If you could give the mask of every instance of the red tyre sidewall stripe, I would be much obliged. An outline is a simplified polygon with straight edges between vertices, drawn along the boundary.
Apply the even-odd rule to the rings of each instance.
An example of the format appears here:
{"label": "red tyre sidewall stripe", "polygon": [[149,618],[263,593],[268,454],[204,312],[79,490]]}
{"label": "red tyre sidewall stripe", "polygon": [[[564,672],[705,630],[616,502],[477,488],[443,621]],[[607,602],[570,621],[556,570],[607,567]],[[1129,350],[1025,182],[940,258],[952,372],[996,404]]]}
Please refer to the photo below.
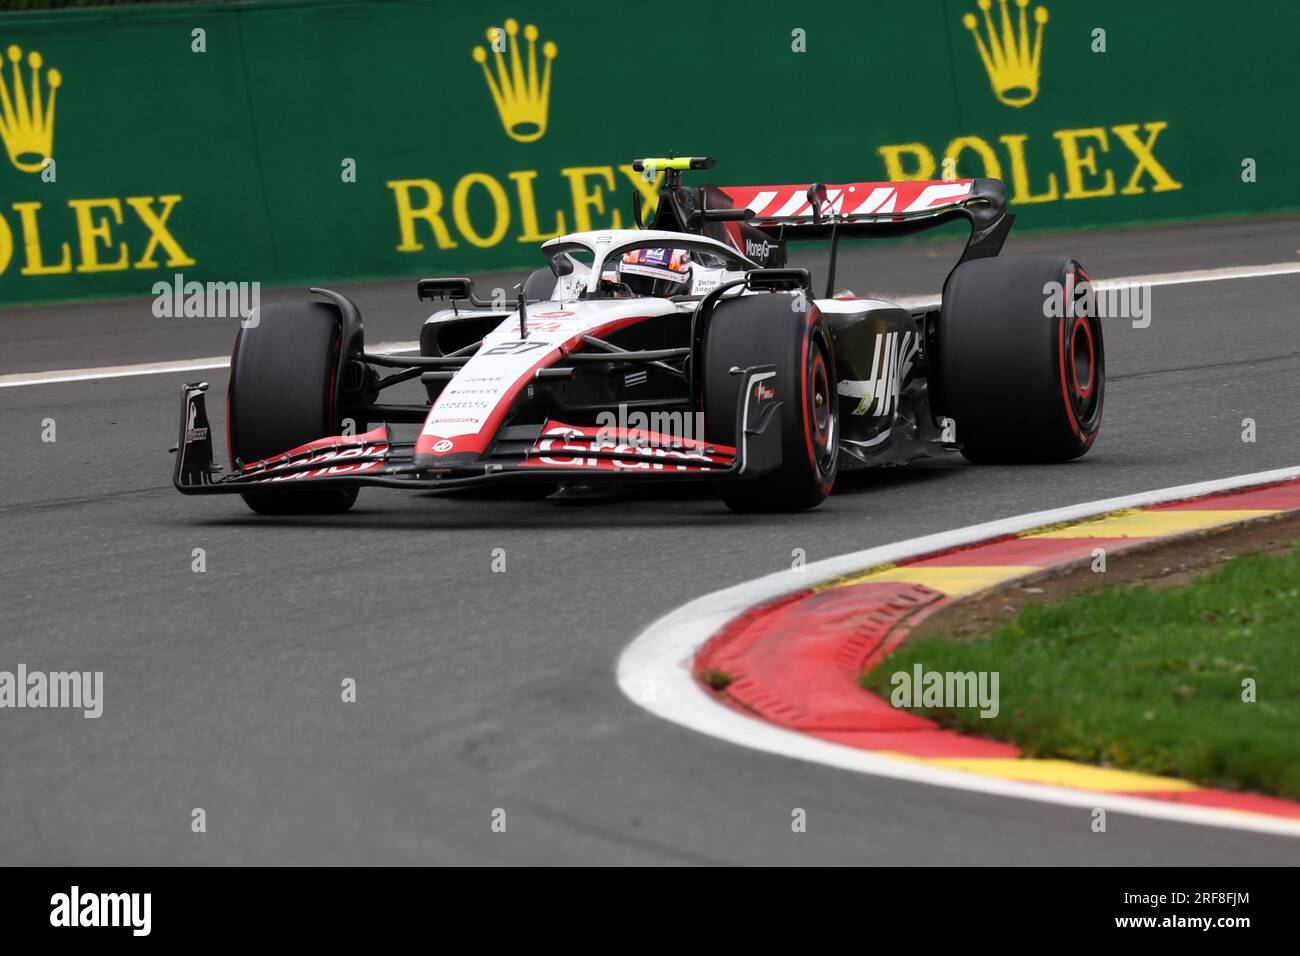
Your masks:
{"label": "red tyre sidewall stripe", "polygon": [[1068,339],[1065,326],[1066,316],[1064,312],[1067,308],[1073,312],[1073,305],[1076,270],[1072,268],[1067,272],[1063,296],[1063,315],[1058,319],[1057,345],[1060,386],[1067,420],[1076,438],[1082,441],[1085,447],[1089,446],[1095,438],[1097,429],[1085,435],[1075,412],[1069,390],[1070,377],[1066,369],[1066,353]]}
{"label": "red tyre sidewall stripe", "polygon": [[[804,442],[812,468],[823,491],[828,494],[832,484],[831,477],[822,475],[813,440],[816,429],[815,417],[811,407],[809,392],[810,381],[808,371],[809,350],[813,345],[817,320],[820,316],[819,310],[810,305],[807,311],[807,323],[802,338],[799,372],[802,413],[805,422],[804,435]],[[828,387],[831,378],[832,367],[827,366]]]}

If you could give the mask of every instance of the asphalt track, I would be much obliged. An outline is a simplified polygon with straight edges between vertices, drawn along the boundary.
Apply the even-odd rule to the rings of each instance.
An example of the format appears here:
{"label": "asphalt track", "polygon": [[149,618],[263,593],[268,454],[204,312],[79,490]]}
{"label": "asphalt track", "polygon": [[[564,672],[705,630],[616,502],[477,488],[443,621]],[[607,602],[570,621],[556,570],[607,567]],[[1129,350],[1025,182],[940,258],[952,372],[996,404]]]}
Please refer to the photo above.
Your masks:
{"label": "asphalt track", "polygon": [[[1021,512],[1300,463],[1300,278],[1294,275],[1157,287],[1149,329],[1109,322],[1107,418],[1098,445],[1086,459],[1060,467],[972,467],[959,462],[846,476],[823,508],[797,516],[733,517],[704,490],[575,505],[483,496],[441,498],[367,489],[353,513],[335,519],[258,519],[235,498],[183,498],[170,488],[169,471],[183,373],[0,389],[0,596],[0,669],[104,671],[104,717],[54,710],[0,710],[0,863],[386,863],[1271,864],[1300,862],[1300,841],[1113,815],[1106,834],[1093,834],[1087,812],[873,778],[741,749],[657,719],[625,699],[612,678],[619,651],[647,623],[690,598],[789,566],[794,547],[812,560]],[[233,322],[155,319],[145,299],[0,311],[0,374],[220,355],[229,351]],[[1300,219],[1011,239],[1007,253],[1056,250],[1077,254],[1095,278],[1298,260]],[[955,254],[950,243],[914,243],[882,250],[846,249],[837,283],[862,293],[931,294]],[[342,286],[362,307],[371,341],[413,339],[423,314],[411,281]],[[224,407],[224,372],[215,372],[211,408]],[[358,702],[341,703],[340,682],[356,679]],[[191,810],[206,810],[207,833],[191,833]],[[57,442],[41,442],[42,419],[57,420]],[[807,811],[807,832],[791,832],[792,809]],[[1257,442],[1241,441],[1243,418],[1256,420]],[[205,549],[207,572],[191,570],[193,548]],[[505,548],[506,573],[492,573],[494,548]],[[495,809],[506,810],[506,833],[491,830]]]}

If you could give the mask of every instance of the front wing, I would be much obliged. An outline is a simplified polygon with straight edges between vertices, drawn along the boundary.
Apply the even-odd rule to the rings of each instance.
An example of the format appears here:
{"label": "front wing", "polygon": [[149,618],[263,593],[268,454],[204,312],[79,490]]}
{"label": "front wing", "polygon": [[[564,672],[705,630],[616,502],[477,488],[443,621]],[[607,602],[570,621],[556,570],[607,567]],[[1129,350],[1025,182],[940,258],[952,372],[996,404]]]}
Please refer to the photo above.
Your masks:
{"label": "front wing", "polygon": [[616,480],[622,482],[738,479],[758,476],[778,467],[781,460],[780,401],[771,390],[755,387],[776,374],[773,366],[756,366],[737,372],[746,378],[736,406],[736,448],[689,440],[669,441],[655,434],[633,435],[552,421],[540,425],[503,427],[488,452],[475,460],[417,467],[414,462],[414,441],[396,441],[386,423],[361,435],[322,438],[261,461],[237,464],[231,474],[223,476],[215,460],[205,401],[207,382],[182,385],[182,410],[173,481],[183,494],[252,493],[289,493],[309,487],[369,485],[427,491],[447,491],[498,483]]}

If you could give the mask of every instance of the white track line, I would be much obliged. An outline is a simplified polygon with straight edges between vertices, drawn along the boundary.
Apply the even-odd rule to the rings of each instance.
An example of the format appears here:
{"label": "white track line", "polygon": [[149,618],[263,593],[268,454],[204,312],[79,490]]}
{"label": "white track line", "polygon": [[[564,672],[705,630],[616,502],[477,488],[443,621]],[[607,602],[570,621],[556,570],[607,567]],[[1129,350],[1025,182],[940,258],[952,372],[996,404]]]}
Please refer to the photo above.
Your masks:
{"label": "white track line", "polygon": [[[14,373],[0,376],[0,388],[88,381],[104,379],[178,373],[229,368],[229,356],[212,356],[212,357],[141,364],[46,371],[29,373]],[[377,352],[397,353],[414,351],[419,348],[418,342],[379,343],[374,347]]]}
{"label": "white track line", "polygon": [[1296,274],[1300,272],[1300,262],[1283,262],[1262,265],[1229,267],[1143,275],[1105,279],[1093,283],[1095,288],[1106,289],[1137,285],[1161,286]]}
{"label": "white track line", "polygon": [[198,371],[227,368],[229,364],[229,357],[210,357],[188,360],[76,369],[53,370],[44,372],[16,373],[0,376],[0,388],[51,384]]}
{"label": "white track line", "polygon": [[770,724],[720,705],[693,679],[690,664],[698,648],[725,623],[749,608],[812,585],[874,566],[1056,523],[1076,520],[1108,512],[1300,477],[1300,466],[1174,487],[1017,516],[886,545],[811,563],[801,572],[780,572],[698,598],[654,622],[623,650],[616,668],[617,683],[628,698],[657,716],[705,734],[760,751],[899,780],[1087,809],[1102,807],[1108,811],[1193,824],[1233,828],[1300,837],[1300,821],[1254,814],[1016,781],[947,769],[839,745]]}
{"label": "white track line", "polygon": [[[1268,264],[1138,275],[1099,280],[1092,283],[1094,289],[1104,290],[1142,285],[1149,286],[1162,286],[1252,278],[1260,278],[1296,274],[1300,274],[1300,262],[1284,262]],[[931,296],[897,297],[890,300],[907,308],[934,308],[940,305],[941,297]]]}
{"label": "white track line", "polygon": [[[40,385],[207,370],[228,367],[229,359],[225,355],[205,358],[116,366],[58,370],[0,375],[0,388]],[[1284,262],[1269,264],[1130,276],[1099,281],[1094,284],[1099,290],[1136,285],[1157,286],[1300,274],[1300,263]],[[896,297],[890,300],[906,308],[932,308],[941,304],[938,296]],[[417,350],[418,342],[380,344],[375,349],[399,352]]]}

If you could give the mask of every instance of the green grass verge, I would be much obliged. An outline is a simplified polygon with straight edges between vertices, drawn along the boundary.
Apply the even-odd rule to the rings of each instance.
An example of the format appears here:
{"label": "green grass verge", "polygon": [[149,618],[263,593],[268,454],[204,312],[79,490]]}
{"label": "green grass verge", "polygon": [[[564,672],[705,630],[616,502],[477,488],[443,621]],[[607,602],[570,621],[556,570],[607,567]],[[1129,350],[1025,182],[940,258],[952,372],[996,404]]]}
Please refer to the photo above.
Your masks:
{"label": "green grass verge", "polygon": [[[948,727],[1016,743],[1029,756],[1055,757],[1188,779],[1207,786],[1253,790],[1300,799],[1300,541],[1286,555],[1241,555],[1191,585],[1151,590],[1145,586],[1112,587],[1053,604],[1029,605],[981,641],[942,636],[906,644],[862,679],[863,686],[889,699],[891,674],[921,665],[927,671],[997,671],[1000,675],[1000,713],[982,720],[977,709],[918,709]],[[1245,678],[1255,680],[1256,703],[1243,702]]]}

